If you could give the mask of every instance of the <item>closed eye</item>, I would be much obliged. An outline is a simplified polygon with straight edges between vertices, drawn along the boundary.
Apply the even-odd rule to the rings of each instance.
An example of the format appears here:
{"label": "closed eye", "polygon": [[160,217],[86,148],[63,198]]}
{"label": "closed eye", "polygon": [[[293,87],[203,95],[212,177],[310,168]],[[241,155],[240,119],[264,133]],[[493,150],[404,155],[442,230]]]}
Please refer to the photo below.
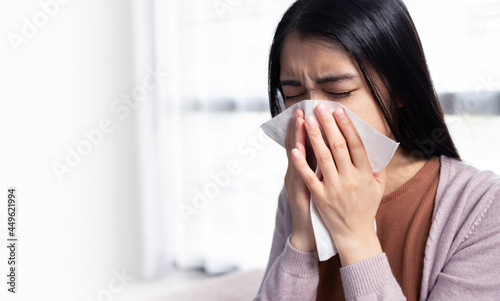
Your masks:
{"label": "closed eye", "polygon": [[[354,90],[350,91],[349,91],[341,93],[326,92],[327,94],[332,95],[334,99],[341,99],[346,98],[351,96],[352,92],[354,92]],[[305,93],[301,93],[301,94],[290,96],[285,96],[285,101],[292,101],[296,99],[305,95]]]}
{"label": "closed eye", "polygon": [[346,98],[351,96],[351,93],[355,90],[341,93],[335,93],[327,92],[328,94],[333,96],[333,98],[337,99],[341,99]]}
{"label": "closed eye", "polygon": [[295,99],[304,95],[306,94],[304,93],[302,93],[297,95],[291,96],[285,96],[285,101],[291,101]]}

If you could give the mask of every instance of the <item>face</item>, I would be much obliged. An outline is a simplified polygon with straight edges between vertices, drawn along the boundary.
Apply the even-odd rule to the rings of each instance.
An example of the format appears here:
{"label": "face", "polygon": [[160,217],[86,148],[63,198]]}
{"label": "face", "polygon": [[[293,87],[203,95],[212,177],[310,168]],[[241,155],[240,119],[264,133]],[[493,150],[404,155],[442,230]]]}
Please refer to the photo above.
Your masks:
{"label": "face", "polygon": [[282,50],[280,63],[281,67],[280,80],[285,99],[285,107],[287,108],[296,103],[306,99],[329,100],[341,103],[371,126],[383,134],[392,138],[392,134],[389,127],[375,101],[354,58],[340,46],[312,39],[302,40],[297,34],[291,34],[285,39]]}

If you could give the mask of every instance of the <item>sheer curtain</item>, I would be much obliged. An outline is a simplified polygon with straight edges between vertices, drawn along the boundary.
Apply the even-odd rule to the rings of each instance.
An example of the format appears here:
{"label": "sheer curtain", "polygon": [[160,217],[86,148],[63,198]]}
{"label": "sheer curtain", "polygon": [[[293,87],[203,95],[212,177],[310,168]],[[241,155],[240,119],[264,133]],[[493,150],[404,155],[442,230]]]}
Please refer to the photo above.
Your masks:
{"label": "sheer curtain", "polygon": [[[264,137],[257,127],[271,117],[267,108],[267,57],[275,26],[293,0],[132,0],[140,9],[133,9],[139,23],[150,25],[136,25],[136,47],[143,60],[136,64],[138,70],[151,62],[156,70],[167,73],[167,80],[161,82],[149,107],[139,116],[138,125],[142,174],[147,175],[142,182],[143,255],[144,273],[147,277],[161,276],[174,266],[184,268],[202,268],[213,275],[235,269],[263,268],[266,263],[272,237],[277,196],[282,186],[286,165],[286,157],[282,149]],[[476,113],[492,113],[491,103],[500,87],[499,60],[498,38],[500,31],[500,1],[450,1],[411,0],[406,2],[421,36],[433,79],[441,95],[452,95],[462,111]],[[464,123],[451,117],[451,131],[457,133],[459,144]],[[478,160],[477,152],[465,152],[470,161]],[[474,93],[472,97],[459,98],[468,91]],[[480,159],[492,160],[490,154]]]}
{"label": "sheer curtain", "polygon": [[155,4],[156,55],[159,68],[168,71],[168,79],[159,89],[160,113],[161,150],[166,178],[162,184],[165,208],[163,215],[166,232],[163,238],[165,254],[173,265],[183,268],[203,268],[207,273],[216,274],[236,269],[263,268],[266,263],[272,235],[277,197],[282,185],[286,157],[282,156],[282,150],[270,143],[259,129],[260,124],[269,119],[267,92],[267,57],[274,30],[280,17],[292,1],[288,0],[217,1],[195,0],[182,1],[158,0]]}
{"label": "sheer curtain", "polygon": [[[164,240],[166,229],[165,218],[162,214],[165,207],[161,189],[165,174],[159,166],[161,161],[159,143],[160,139],[159,130],[158,113],[159,103],[158,92],[160,83],[166,81],[165,72],[156,62],[154,10],[155,12],[155,0],[130,0],[131,20],[133,67],[134,81],[137,85],[133,89],[132,96],[137,103],[130,106],[130,111],[134,112],[135,119],[137,159],[139,164],[138,172],[139,184],[139,211],[137,215],[140,220],[140,256],[140,268],[139,273],[142,278],[155,278],[166,273],[172,265],[170,258],[166,254],[166,249]],[[147,75],[148,81],[144,82]]]}

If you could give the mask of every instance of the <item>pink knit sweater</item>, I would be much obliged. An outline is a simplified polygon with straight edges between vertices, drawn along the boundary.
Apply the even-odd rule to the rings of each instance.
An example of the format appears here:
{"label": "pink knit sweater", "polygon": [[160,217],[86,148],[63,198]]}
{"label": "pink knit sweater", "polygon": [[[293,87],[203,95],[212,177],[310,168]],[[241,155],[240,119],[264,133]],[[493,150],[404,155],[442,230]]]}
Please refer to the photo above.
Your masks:
{"label": "pink knit sweater", "polygon": [[[426,245],[420,300],[500,300],[500,177],[489,171],[480,171],[462,162],[441,156],[441,168],[431,227]],[[288,300],[315,300],[319,276],[318,259],[317,252],[302,252],[295,249],[290,245],[288,240],[292,230],[292,217],[285,190],[280,193],[274,237],[268,265],[261,287],[255,300]],[[381,254],[340,269],[345,296],[347,300],[406,300],[391,270],[386,255]]]}

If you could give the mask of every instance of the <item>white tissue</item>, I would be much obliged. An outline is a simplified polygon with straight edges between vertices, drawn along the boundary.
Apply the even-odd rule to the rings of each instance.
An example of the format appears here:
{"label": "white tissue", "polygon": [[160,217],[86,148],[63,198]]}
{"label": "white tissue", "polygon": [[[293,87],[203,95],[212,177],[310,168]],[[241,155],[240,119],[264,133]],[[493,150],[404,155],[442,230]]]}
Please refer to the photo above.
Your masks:
{"label": "white tissue", "polygon": [[[353,123],[363,143],[373,172],[375,173],[379,172],[385,168],[392,158],[399,145],[400,144],[382,134],[362,120],[343,105],[337,102],[322,100],[304,100],[292,106],[261,126],[264,132],[281,146],[285,147],[285,140],[290,119],[298,108],[303,109],[305,117],[314,116],[314,109],[318,103],[323,103],[332,113],[336,107],[343,107]],[[311,217],[319,258],[321,262],[329,259],[337,253],[333,240],[323,221],[320,216],[318,210],[311,199]]]}

